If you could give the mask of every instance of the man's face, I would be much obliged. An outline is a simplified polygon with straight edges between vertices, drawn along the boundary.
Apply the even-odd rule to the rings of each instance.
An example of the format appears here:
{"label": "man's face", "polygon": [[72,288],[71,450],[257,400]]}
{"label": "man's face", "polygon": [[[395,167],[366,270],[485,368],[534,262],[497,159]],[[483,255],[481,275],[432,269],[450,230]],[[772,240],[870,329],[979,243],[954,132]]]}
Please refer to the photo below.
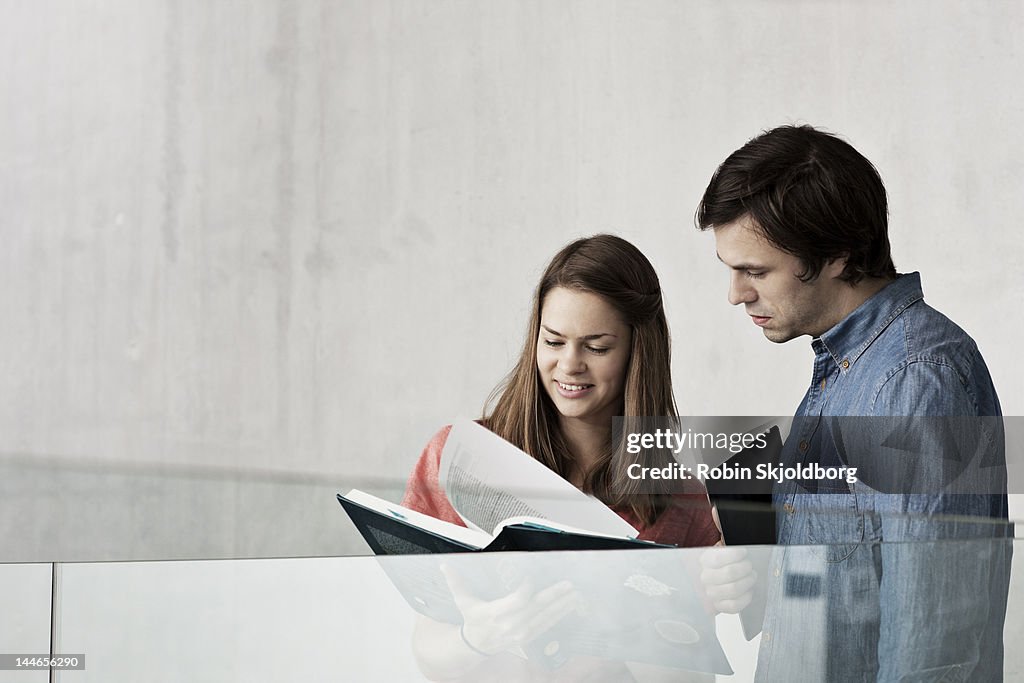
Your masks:
{"label": "man's face", "polygon": [[836,277],[842,272],[843,264],[840,260],[829,262],[815,280],[804,283],[798,277],[805,269],[800,259],[775,247],[764,238],[749,215],[714,229],[718,258],[731,269],[728,301],[734,305],[743,304],[746,312],[771,342],[782,343],[803,335],[819,336],[837,323],[842,317],[839,303],[845,283]]}

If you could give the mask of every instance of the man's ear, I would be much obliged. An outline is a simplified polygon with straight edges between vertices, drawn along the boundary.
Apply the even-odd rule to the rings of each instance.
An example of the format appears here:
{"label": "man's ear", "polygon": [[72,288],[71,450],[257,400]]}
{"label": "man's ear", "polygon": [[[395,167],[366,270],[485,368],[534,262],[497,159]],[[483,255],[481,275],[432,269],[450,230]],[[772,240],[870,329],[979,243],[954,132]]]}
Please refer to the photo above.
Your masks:
{"label": "man's ear", "polygon": [[848,258],[848,254],[843,254],[835,258],[826,260],[821,274],[826,277],[832,279],[838,278],[846,269]]}

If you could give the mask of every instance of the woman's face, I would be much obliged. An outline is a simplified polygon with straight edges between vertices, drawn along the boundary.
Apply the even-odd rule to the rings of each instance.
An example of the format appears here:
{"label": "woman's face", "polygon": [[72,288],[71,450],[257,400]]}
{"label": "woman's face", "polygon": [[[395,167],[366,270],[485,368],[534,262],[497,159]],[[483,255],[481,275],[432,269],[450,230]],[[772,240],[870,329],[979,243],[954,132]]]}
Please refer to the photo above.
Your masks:
{"label": "woman's face", "polygon": [[596,294],[557,287],[549,291],[542,302],[536,360],[540,381],[563,419],[576,419],[608,429],[612,417],[621,412],[626,376],[631,350],[631,329],[608,302]]}

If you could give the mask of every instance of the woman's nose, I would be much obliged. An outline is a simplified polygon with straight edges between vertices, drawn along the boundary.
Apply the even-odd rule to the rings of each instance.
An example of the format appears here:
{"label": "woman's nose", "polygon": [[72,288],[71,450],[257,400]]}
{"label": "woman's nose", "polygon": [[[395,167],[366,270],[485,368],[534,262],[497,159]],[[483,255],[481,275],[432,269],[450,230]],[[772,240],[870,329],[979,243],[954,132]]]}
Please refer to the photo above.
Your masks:
{"label": "woman's nose", "polygon": [[562,354],[560,355],[558,363],[559,369],[566,373],[575,374],[581,372],[585,369],[585,364],[582,356],[578,349],[567,346]]}

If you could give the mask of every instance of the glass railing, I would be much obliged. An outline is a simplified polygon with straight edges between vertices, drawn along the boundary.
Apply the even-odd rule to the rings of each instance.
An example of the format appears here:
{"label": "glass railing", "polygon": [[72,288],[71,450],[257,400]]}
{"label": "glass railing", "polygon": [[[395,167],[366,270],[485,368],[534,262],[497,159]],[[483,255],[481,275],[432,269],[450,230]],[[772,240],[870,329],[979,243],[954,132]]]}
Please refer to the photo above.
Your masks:
{"label": "glass railing", "polygon": [[[923,674],[923,681],[962,674],[961,680],[1019,680],[1024,668],[1017,643],[1024,628],[1024,573],[1008,562],[1015,539],[869,545],[718,548],[232,560],[0,564],[4,594],[3,651],[80,657],[83,667],[55,672],[55,681],[79,681],[502,680],[753,680],[758,666],[765,680],[840,680],[851,678],[889,680],[876,669],[927,660],[959,663],[961,668]],[[738,559],[757,574],[746,596],[751,600],[739,614],[717,613],[715,591],[708,588],[708,570]],[[887,580],[848,562],[855,553],[884,554],[887,571],[918,579],[883,588],[881,605],[873,584]],[[1007,647],[1001,662],[987,660],[982,678],[976,655],[995,652],[999,633]],[[0,680],[45,680],[38,671],[7,671],[0,672]],[[990,590],[1004,569],[1009,593]],[[978,566],[994,578],[989,584],[977,583]],[[851,660],[874,673],[847,670]]]}
{"label": "glass railing", "polygon": [[[398,501],[403,481],[342,482],[216,470],[57,465],[8,459],[1,462],[0,542],[0,681],[227,681],[604,680],[609,681],[896,680],[906,667],[925,680],[1024,679],[1024,649],[1015,646],[1024,632],[1024,576],[1011,551],[1023,552],[1010,524],[968,518],[886,517],[907,538],[933,538],[926,542],[526,553],[482,553],[374,557],[334,497],[352,487]],[[54,655],[75,659],[78,665],[51,671],[37,659]],[[829,529],[870,522],[857,515],[839,520],[830,512]],[[39,656],[28,666],[14,666],[17,655]]]}
{"label": "glass railing", "polygon": [[386,499],[400,500],[405,483],[392,480],[334,480],[320,476],[207,467],[142,465],[33,458],[0,457],[0,562],[19,562],[211,559],[363,555],[371,553],[338,504],[335,494],[356,487]]}

